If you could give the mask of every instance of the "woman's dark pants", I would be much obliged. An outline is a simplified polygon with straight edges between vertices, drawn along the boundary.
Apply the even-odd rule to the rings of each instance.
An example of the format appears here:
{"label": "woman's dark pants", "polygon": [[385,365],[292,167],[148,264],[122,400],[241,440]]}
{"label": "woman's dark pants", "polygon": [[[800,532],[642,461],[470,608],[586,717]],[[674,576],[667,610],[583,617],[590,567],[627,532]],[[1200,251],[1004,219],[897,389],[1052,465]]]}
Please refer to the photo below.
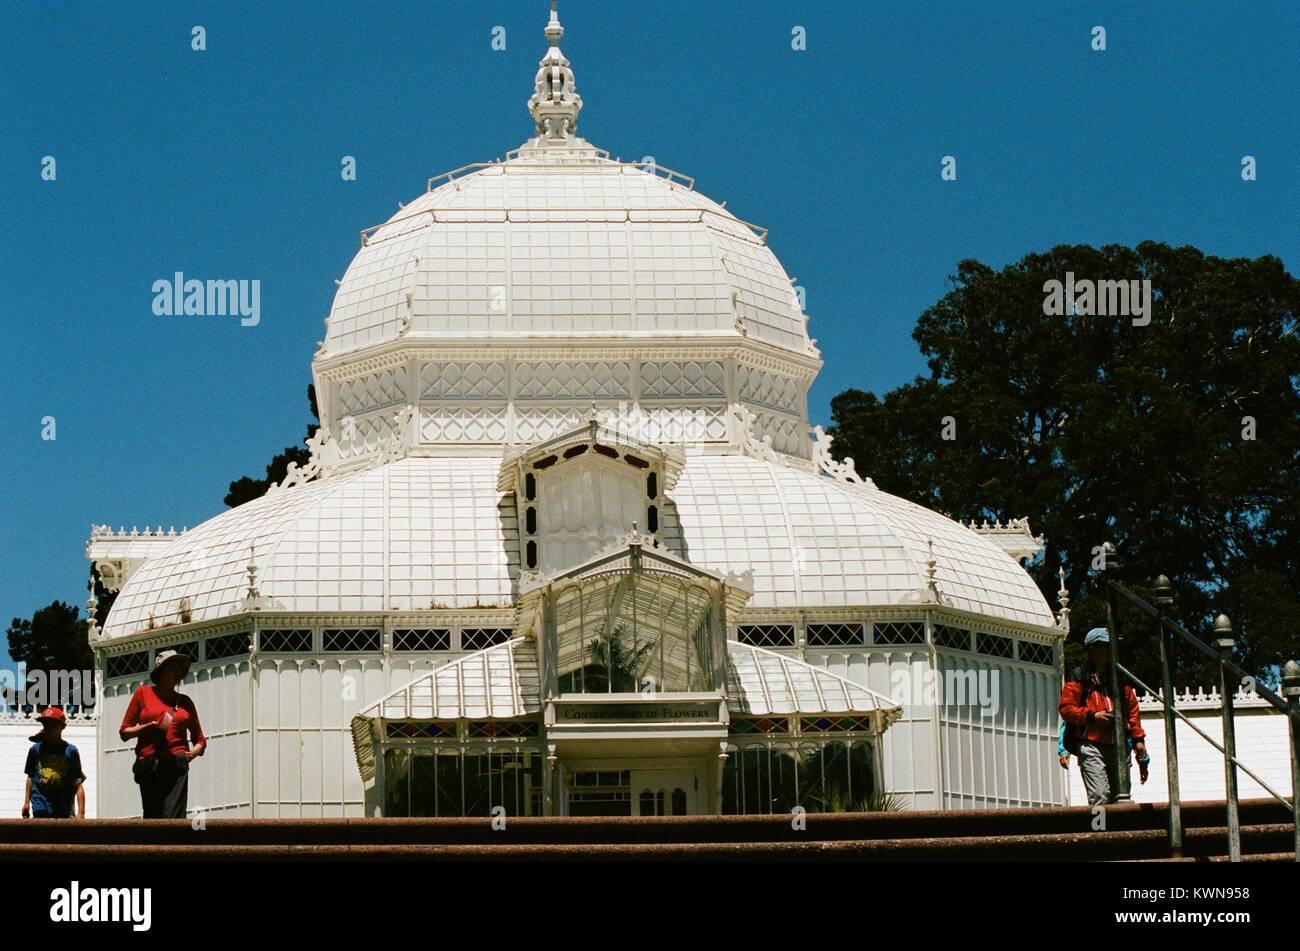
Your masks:
{"label": "woman's dark pants", "polygon": [[188,762],[174,757],[152,757],[138,762],[136,768],[136,780],[140,788],[143,818],[186,818],[187,804]]}

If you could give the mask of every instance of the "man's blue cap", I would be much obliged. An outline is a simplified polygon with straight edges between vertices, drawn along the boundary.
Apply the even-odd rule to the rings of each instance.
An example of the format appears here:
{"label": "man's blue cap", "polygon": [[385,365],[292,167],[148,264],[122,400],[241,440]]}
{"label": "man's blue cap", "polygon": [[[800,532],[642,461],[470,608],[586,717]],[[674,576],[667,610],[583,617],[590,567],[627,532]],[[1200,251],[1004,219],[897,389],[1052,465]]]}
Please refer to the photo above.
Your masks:
{"label": "man's blue cap", "polygon": [[1083,642],[1085,647],[1095,644],[1108,644],[1110,640],[1109,634],[1106,628],[1102,627],[1098,627],[1091,630],[1086,634]]}

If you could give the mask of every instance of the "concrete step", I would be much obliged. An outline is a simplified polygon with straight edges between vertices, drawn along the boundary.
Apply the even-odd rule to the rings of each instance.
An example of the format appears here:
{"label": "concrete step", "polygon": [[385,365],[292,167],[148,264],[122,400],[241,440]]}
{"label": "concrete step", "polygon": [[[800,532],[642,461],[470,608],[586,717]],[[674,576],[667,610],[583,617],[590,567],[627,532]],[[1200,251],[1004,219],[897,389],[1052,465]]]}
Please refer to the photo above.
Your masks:
{"label": "concrete step", "polygon": [[[1088,807],[1041,808],[853,814],[807,814],[807,831],[796,830],[789,815],[634,818],[509,818],[511,840],[522,843],[679,842],[720,842],[807,841],[810,832],[820,840],[842,840],[1091,833],[1096,819]],[[493,843],[500,837],[488,818],[342,819],[297,818],[281,819],[208,819],[203,823],[208,836],[222,842],[256,841],[269,844],[301,842],[349,844],[358,842],[448,844]],[[67,842],[165,843],[192,830],[192,820],[151,821],[112,819],[70,823],[0,819],[0,842],[47,842],[52,834]],[[1167,829],[1167,806],[1129,803],[1105,808],[1105,827],[1112,832]],[[1223,802],[1197,802],[1184,804],[1183,822],[1185,829],[1222,827],[1226,821]],[[1289,812],[1269,799],[1242,802],[1240,816],[1243,826],[1291,821]]]}
{"label": "concrete step", "polygon": [[[498,832],[487,819],[209,819],[197,826],[189,821],[93,820],[82,822],[42,820],[0,820],[0,856],[32,860],[66,858],[106,859],[130,857],[197,860],[252,857],[465,859],[696,858],[830,858],[918,861],[1167,860],[1167,807],[1126,803],[1105,809],[1106,831],[1095,831],[1093,811],[1085,807],[867,814],[808,814],[801,830],[787,816],[734,816],[576,819],[513,818]],[[1293,848],[1289,812],[1270,800],[1251,800],[1241,806],[1243,853],[1252,856],[1275,856]],[[1227,852],[1224,803],[1188,803],[1183,810],[1186,860],[1211,861]]]}
{"label": "concrete step", "polygon": [[1154,857],[1164,848],[1160,832],[1142,831],[1070,836],[970,837],[824,841],[812,838],[797,842],[717,842],[633,843],[621,842],[570,844],[563,843],[523,844],[508,841],[506,832],[493,844],[432,844],[410,843],[295,844],[212,843],[196,832],[189,842],[147,845],[129,844],[23,844],[4,847],[5,856],[39,861],[145,859],[180,861],[201,861],[271,857],[308,860],[423,859],[463,860],[470,859],[560,860],[659,859],[665,860],[704,859],[831,859],[893,861],[1033,860]]}
{"label": "concrete step", "polygon": [[[200,861],[275,858],[311,860],[545,860],[550,861],[732,859],[800,860],[817,859],[869,861],[1168,861],[1164,834],[1154,830],[1086,834],[822,841],[814,838],[800,842],[556,843],[511,843],[506,831],[492,844],[354,843],[213,843],[201,833],[192,833],[190,841],[148,845],[82,843],[12,844],[0,850],[4,857],[38,861],[147,859],[170,861]],[[1292,855],[1279,850],[1290,834],[1289,826],[1243,827],[1243,851],[1248,859],[1261,861],[1294,860]],[[1226,850],[1226,829],[1195,831],[1186,836],[1184,861],[1218,861]]]}

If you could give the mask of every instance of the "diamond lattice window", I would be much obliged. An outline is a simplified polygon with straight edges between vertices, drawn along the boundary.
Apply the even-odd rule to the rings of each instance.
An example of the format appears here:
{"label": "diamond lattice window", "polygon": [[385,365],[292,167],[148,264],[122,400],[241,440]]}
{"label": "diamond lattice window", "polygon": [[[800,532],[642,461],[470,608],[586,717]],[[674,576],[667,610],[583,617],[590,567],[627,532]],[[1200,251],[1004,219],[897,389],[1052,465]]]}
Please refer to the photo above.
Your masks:
{"label": "diamond lattice window", "polygon": [[800,730],[807,733],[844,732],[871,732],[873,728],[872,718],[868,716],[841,715],[824,717],[806,717],[800,718]]}
{"label": "diamond lattice window", "polygon": [[451,629],[404,629],[393,631],[393,648],[397,651],[449,651],[451,647]]}
{"label": "diamond lattice window", "polygon": [[133,652],[133,653],[109,656],[106,661],[105,677],[110,678],[128,676],[143,673],[149,669],[149,658],[147,652]]}
{"label": "diamond lattice window", "polygon": [[376,652],[381,650],[382,642],[381,630],[376,629],[328,629],[323,632],[322,649],[326,652]]}
{"label": "diamond lattice window", "polygon": [[811,646],[861,646],[865,644],[865,635],[863,625],[846,623],[835,623],[831,624],[808,624],[807,629],[807,643]]}
{"label": "diamond lattice window", "polygon": [[977,652],[997,657],[1010,658],[1014,657],[1014,642],[1011,638],[999,635],[989,634],[981,632],[977,634]]}
{"label": "diamond lattice window", "polygon": [[795,645],[795,628],[791,625],[739,625],[737,629],[737,638],[741,643],[762,647],[789,647]]}
{"label": "diamond lattice window", "polygon": [[457,723],[452,721],[405,720],[407,721],[386,721],[386,735],[389,739],[412,738],[431,738],[435,739],[454,738],[458,735]]}
{"label": "diamond lattice window", "polygon": [[192,662],[197,660],[199,656],[199,648],[197,640],[180,644],[169,645],[161,649],[168,650],[174,650],[179,654],[187,658]]}
{"label": "diamond lattice window", "polygon": [[769,718],[745,719],[732,719],[729,728],[729,733],[733,735],[749,735],[791,732],[789,719],[785,717],[773,717]]}
{"label": "diamond lattice window", "polygon": [[502,643],[510,639],[512,630],[501,628],[481,628],[479,629],[462,629],[460,639],[460,650],[465,651],[478,651]]}
{"label": "diamond lattice window", "polygon": [[966,629],[943,624],[936,624],[933,628],[933,638],[936,645],[948,648],[968,651],[972,650],[972,632]]}
{"label": "diamond lattice window", "polygon": [[471,721],[466,726],[466,736],[472,738],[484,737],[497,738],[537,737],[541,731],[538,721],[493,720],[495,721]]}
{"label": "diamond lattice window", "polygon": [[260,650],[264,652],[285,653],[308,653],[312,651],[312,631],[308,629],[268,629],[260,632],[259,643]]}
{"label": "diamond lattice window", "polygon": [[919,621],[907,622],[878,622],[873,625],[873,643],[879,645],[896,645],[924,643],[924,623]]}
{"label": "diamond lattice window", "polygon": [[250,650],[250,635],[246,632],[240,632],[231,634],[208,638],[205,643],[205,656],[207,660],[211,660],[235,657],[248,654]]}
{"label": "diamond lattice window", "polygon": [[1026,641],[1019,641],[1019,659],[1027,663],[1049,666],[1055,666],[1055,657],[1052,645]]}

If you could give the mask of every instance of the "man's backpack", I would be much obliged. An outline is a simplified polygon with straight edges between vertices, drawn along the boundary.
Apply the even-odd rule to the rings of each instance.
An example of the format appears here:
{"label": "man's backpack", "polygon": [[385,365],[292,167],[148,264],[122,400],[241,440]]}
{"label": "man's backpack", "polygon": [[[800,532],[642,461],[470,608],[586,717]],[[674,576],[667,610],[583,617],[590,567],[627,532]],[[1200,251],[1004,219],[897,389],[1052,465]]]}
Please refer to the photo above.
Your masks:
{"label": "man's backpack", "polygon": [[1066,722],[1063,743],[1064,747],[1069,754],[1078,757],[1080,752],[1080,730],[1074,725]]}

